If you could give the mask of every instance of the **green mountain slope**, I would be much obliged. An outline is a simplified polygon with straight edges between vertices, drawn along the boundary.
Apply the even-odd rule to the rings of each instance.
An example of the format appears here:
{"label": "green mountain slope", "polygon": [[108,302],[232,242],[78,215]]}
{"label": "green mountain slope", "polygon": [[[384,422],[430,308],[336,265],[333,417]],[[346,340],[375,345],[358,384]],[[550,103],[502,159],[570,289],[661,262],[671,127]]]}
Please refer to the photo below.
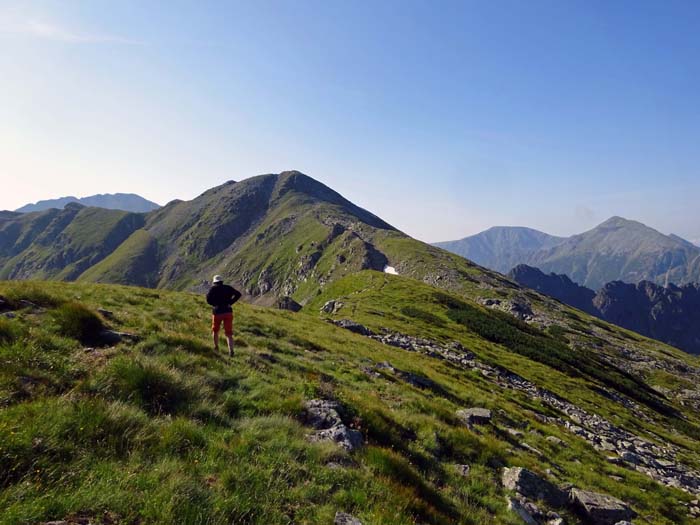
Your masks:
{"label": "green mountain slope", "polygon": [[[242,304],[236,306],[236,355],[232,361],[209,350],[208,311],[199,295],[117,286],[53,283],[0,282],[0,309],[11,314],[0,319],[0,524],[84,519],[96,523],[173,523],[328,524],[339,511],[352,514],[366,524],[522,523],[505,501],[513,493],[500,483],[503,467],[525,467],[551,482],[617,496],[644,518],[638,523],[691,524],[688,504],[694,497],[661,478],[671,467],[648,468],[605,438],[613,427],[645,462],[657,451],[689,484],[700,465],[698,410],[676,397],[699,371],[696,358],[605,324],[531,292],[526,296],[534,321],[529,325],[501,312],[493,301],[487,307],[412,279],[365,271],[335,281],[299,314]],[[361,434],[363,445],[351,451],[320,438],[307,409],[313,399],[336,402],[344,425]],[[558,513],[570,524],[582,523],[582,516],[566,503],[554,508],[540,500],[538,509]],[[492,419],[466,425],[457,411],[475,407],[491,410]],[[132,335],[104,346],[101,324]],[[332,325],[343,318],[363,323],[366,336]],[[332,299],[331,314],[317,312]],[[598,442],[592,442],[590,425],[596,425]],[[682,367],[686,371],[675,376],[664,371]],[[550,325],[539,329],[545,311]]]}
{"label": "green mountain slope", "polygon": [[64,210],[53,209],[43,212],[29,213],[0,220],[0,279],[54,279],[73,280],[113,251],[144,223],[144,215],[98,208],[87,208],[77,204],[68,204]]}
{"label": "green mountain slope", "polygon": [[148,214],[134,214],[70,205],[65,209],[0,218],[0,276],[13,279],[41,278],[144,285],[162,288],[201,290],[214,273],[223,274],[257,303],[272,304],[279,296],[290,296],[302,304],[316,296],[325,284],[364,269],[383,270],[389,266],[402,274],[454,290],[476,286],[500,286],[504,278],[484,270],[459,257],[410,238],[372,214],[356,206],[326,186],[298,172],[257,176],[240,182],[230,182],[207,191],[191,201],[175,201]]}
{"label": "green mountain slope", "polygon": [[646,280],[665,285],[669,283],[680,284],[691,282],[700,282],[700,250],[687,241],[674,236],[667,236],[638,222],[614,216],[592,230],[572,237],[551,249],[538,252],[527,262],[546,272],[562,273],[568,275],[572,280],[595,290],[601,288],[605,283],[617,280],[633,283]]}

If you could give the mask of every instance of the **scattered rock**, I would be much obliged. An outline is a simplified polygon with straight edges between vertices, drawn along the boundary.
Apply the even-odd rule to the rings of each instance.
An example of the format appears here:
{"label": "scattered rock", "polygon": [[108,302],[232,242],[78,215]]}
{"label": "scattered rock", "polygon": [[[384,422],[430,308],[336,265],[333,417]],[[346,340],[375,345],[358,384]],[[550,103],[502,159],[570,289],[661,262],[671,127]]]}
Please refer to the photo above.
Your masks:
{"label": "scattered rock", "polygon": [[333,401],[323,400],[312,400],[305,403],[306,422],[317,431],[309,436],[310,440],[315,442],[322,441],[331,441],[338,444],[347,451],[355,450],[363,445],[363,439],[362,434],[358,431],[347,427],[343,422],[339,412],[340,408],[339,404]]}
{"label": "scattered rock", "polygon": [[101,343],[105,345],[115,345],[119,343],[124,340],[128,340],[134,342],[140,339],[137,335],[124,332],[120,332],[112,330],[106,329],[100,332],[98,337]]}
{"label": "scattered rock", "polygon": [[334,300],[329,300],[323,305],[321,309],[321,313],[334,314],[338,312],[344,305],[342,302]]}
{"label": "scattered rock", "polygon": [[458,474],[463,477],[468,477],[470,473],[471,468],[470,465],[464,464],[456,464],[455,468]]}
{"label": "scattered rock", "polygon": [[5,312],[1,314],[0,315],[5,318],[9,319],[13,319],[17,316],[16,315],[14,312],[8,311],[10,312]]}
{"label": "scattered rock", "polygon": [[521,448],[522,448],[534,454],[539,457],[544,457],[544,455],[541,451],[525,442],[520,442],[519,444]]}
{"label": "scattered rock", "polygon": [[361,521],[355,517],[349,514],[342,512],[336,512],[334,521],[334,525],[363,525]]}
{"label": "scattered rock", "polygon": [[[533,417],[542,423],[555,424],[582,438],[598,450],[612,452],[620,456],[628,449],[641,459],[642,464],[636,464],[619,457],[610,455],[608,461],[628,466],[667,486],[678,488],[694,494],[700,493],[700,471],[688,466],[681,461],[679,447],[670,443],[655,443],[614,425],[598,414],[591,413],[520,376],[504,368],[482,362],[472,353],[456,342],[446,344],[388,331],[370,337],[384,344],[416,352],[438,359],[442,359],[459,368],[477,372],[488,378],[500,387],[516,390],[560,412],[563,417],[553,417],[535,413]],[[644,354],[628,351],[623,362],[628,363],[647,362],[650,358]],[[490,300],[493,305],[501,304],[500,300]],[[668,372],[678,372],[675,367]],[[635,373],[633,369],[629,369],[629,373]],[[700,377],[700,368],[696,376]]]}
{"label": "scattered rock", "polygon": [[306,402],[304,406],[305,410],[307,424],[316,429],[327,429],[343,422],[338,412],[339,406],[337,402],[325,400],[315,399]]}
{"label": "scattered rock", "polygon": [[343,424],[339,424],[330,428],[317,431],[311,437],[311,441],[331,441],[336,443],[349,452],[361,447],[363,444],[363,439],[362,435],[359,431],[349,428]]}
{"label": "scattered rock", "polygon": [[371,336],[375,334],[368,328],[354,321],[347,319],[340,319],[342,320],[332,321],[335,325],[348,330],[355,333],[366,336]]}
{"label": "scattered rock", "polygon": [[570,493],[572,502],[582,511],[586,518],[598,525],[615,525],[621,521],[630,520],[636,517],[637,514],[624,502],[611,496],[573,488]]}
{"label": "scattered rock", "polygon": [[115,318],[114,313],[108,310],[102,308],[98,308],[97,311],[98,313],[107,319],[112,320]]}
{"label": "scattered rock", "polygon": [[566,446],[565,442],[559,438],[555,436],[549,436],[545,438],[548,442],[556,446]]}
{"label": "scattered rock", "polygon": [[471,408],[467,409],[461,409],[456,412],[457,417],[459,418],[468,426],[476,424],[482,425],[490,422],[492,418],[491,410],[484,408]]}
{"label": "scattered rock", "polygon": [[504,468],[502,479],[502,483],[505,488],[516,492],[527,498],[535,500],[540,500],[553,507],[562,507],[567,503],[568,499],[567,494],[552,483],[525,468],[520,467]]}
{"label": "scattered rock", "polygon": [[539,525],[537,521],[534,518],[519,501],[513,498],[508,497],[507,500],[508,505],[508,509],[513,512],[521,518],[525,524],[530,525]]}
{"label": "scattered rock", "polygon": [[285,296],[278,298],[276,305],[278,309],[287,310],[294,312],[298,312],[302,309],[302,305],[297,302],[289,296]]}
{"label": "scattered rock", "polygon": [[18,301],[20,302],[19,303],[22,308],[26,308],[34,310],[40,310],[40,307],[36,304],[30,301],[23,299]]}

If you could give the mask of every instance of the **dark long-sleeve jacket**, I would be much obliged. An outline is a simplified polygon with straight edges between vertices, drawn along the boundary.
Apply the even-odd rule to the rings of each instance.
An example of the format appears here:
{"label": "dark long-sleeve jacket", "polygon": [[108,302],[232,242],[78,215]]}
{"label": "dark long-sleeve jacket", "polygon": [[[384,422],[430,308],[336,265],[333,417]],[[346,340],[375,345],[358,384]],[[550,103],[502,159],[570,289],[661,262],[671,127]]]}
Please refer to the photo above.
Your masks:
{"label": "dark long-sleeve jacket", "polygon": [[214,284],[208,292],[206,298],[208,304],[212,306],[212,313],[215,315],[223,314],[232,312],[232,305],[239,300],[242,294],[234,288],[225,284]]}

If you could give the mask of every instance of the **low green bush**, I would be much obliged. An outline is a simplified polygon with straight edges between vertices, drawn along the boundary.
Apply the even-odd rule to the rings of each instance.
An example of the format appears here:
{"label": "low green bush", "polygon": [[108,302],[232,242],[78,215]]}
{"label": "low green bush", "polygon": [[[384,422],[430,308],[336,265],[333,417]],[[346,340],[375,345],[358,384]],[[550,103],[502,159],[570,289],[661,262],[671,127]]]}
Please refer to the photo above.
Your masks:
{"label": "low green bush", "polygon": [[100,318],[93,312],[81,303],[73,302],[68,302],[61,305],[52,312],[54,319],[58,326],[58,332],[62,335],[79,341],[84,344],[91,345],[96,345],[100,343],[100,334],[104,331],[104,326]]}
{"label": "low green bush", "polygon": [[154,415],[184,413],[195,402],[197,397],[190,385],[186,383],[182,375],[160,363],[146,359],[120,357],[111,361],[102,373],[96,382],[95,389],[113,398],[133,403],[140,407],[147,412]]}

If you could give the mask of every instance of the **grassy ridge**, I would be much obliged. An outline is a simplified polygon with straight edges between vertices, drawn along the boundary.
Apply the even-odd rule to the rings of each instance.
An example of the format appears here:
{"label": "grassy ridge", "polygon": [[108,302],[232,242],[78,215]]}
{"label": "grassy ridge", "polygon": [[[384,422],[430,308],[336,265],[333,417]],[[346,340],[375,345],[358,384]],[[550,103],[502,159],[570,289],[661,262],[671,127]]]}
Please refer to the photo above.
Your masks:
{"label": "grassy ridge", "polygon": [[[0,294],[17,307],[23,298],[43,306],[43,310],[20,309],[16,318],[0,321],[0,524],[14,524],[84,515],[103,522],[216,524],[221,523],[330,523],[336,510],[347,511],[372,524],[518,523],[507,510],[497,479],[502,464],[527,466],[541,472],[550,467],[558,480],[619,495],[658,524],[687,523],[676,501],[689,496],[660,486],[641,474],[605,463],[599,453],[557,427],[536,422],[528,412],[533,408],[544,410],[516,392],[495,390],[485,377],[452,368],[442,361],[390,347],[332,326],[311,314],[298,314],[242,305],[236,306],[236,356],[232,362],[210,350],[207,309],[196,295],[115,286],[50,283],[0,283]],[[358,275],[361,283],[339,282],[352,296],[345,306],[361,320],[436,339],[457,339],[487,359],[510,364],[515,371],[534,377],[545,376],[586,403],[594,403],[611,412],[620,408],[592,392],[584,379],[566,376],[480,337],[428,302],[435,290],[404,279],[368,272]],[[344,406],[347,422],[364,433],[367,445],[351,455],[332,445],[308,443],[301,416],[303,401],[316,398],[336,399]],[[99,306],[113,311],[115,320],[98,317],[99,323],[139,335],[140,342],[86,349],[83,332],[73,330],[71,321],[86,319],[90,327]],[[453,412],[465,406],[485,406],[495,410],[495,425],[474,431],[462,427]],[[420,389],[386,372],[371,377],[361,369],[388,360],[397,369],[428,378],[437,388]],[[519,447],[506,428],[521,429],[528,444],[547,453],[544,460]],[[461,479],[453,465],[470,463],[471,476]],[[545,439],[550,434],[566,440],[568,447],[556,447]],[[357,292],[374,280],[376,292]]]}

